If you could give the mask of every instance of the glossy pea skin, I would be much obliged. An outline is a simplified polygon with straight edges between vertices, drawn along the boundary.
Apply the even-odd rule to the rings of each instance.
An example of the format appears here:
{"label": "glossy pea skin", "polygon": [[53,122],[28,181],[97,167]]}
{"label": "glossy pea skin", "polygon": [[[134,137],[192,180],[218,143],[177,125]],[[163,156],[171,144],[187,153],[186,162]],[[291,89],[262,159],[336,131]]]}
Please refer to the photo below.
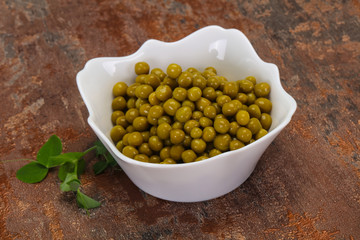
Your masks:
{"label": "glossy pea skin", "polygon": [[138,154],[134,156],[134,159],[138,161],[145,162],[149,162],[149,157],[145,154]]}
{"label": "glossy pea skin", "polygon": [[203,129],[202,139],[206,142],[211,142],[215,139],[216,135],[216,131],[213,127],[209,126]]}
{"label": "glossy pea skin", "polygon": [[220,81],[218,77],[216,76],[211,76],[213,77],[209,77],[207,80],[207,87],[211,87],[216,90],[217,89],[218,89],[220,85]]}
{"label": "glossy pea skin", "polygon": [[254,87],[254,85],[251,81],[244,79],[245,80],[241,80],[238,82],[240,90],[241,91],[245,93],[249,93],[253,91]]}
{"label": "glossy pea skin", "polygon": [[152,106],[149,110],[148,116],[154,118],[158,119],[159,118],[162,116],[163,116],[164,111],[163,107],[159,105],[154,105],[156,106]]}
{"label": "glossy pea skin", "polygon": [[253,76],[249,76],[245,78],[247,80],[252,82],[254,86],[256,85],[257,81],[255,77]]}
{"label": "glossy pea skin", "polygon": [[140,116],[136,117],[133,121],[133,125],[135,130],[139,131],[143,131],[147,130],[149,125],[146,117],[142,116]]}
{"label": "glossy pea skin", "polygon": [[165,146],[167,147],[162,148],[160,151],[159,155],[161,160],[165,160],[167,158],[171,158],[170,152],[171,148],[170,146]]}
{"label": "glossy pea skin", "polygon": [[149,162],[150,163],[160,163],[161,161],[159,156],[157,155],[152,155],[151,157],[150,155]]}
{"label": "glossy pea skin", "polygon": [[249,121],[249,123],[245,126],[253,133],[251,134],[256,134],[262,127],[260,122],[259,119],[255,118],[251,118]]}
{"label": "glossy pea skin", "polygon": [[144,154],[145,154],[150,157],[153,153],[153,152],[150,147],[148,143],[146,142],[142,143],[139,147],[139,150],[138,148],[139,153]]}
{"label": "glossy pea skin", "polygon": [[258,119],[260,119],[261,115],[261,111],[259,106],[256,104],[250,104],[252,105],[248,106],[247,111],[250,115],[250,117],[254,117]]}
{"label": "glossy pea skin", "polygon": [[196,109],[202,112],[204,111],[205,107],[206,107],[211,105],[211,101],[203,97],[202,97],[197,101],[196,102]]}
{"label": "glossy pea skin", "polygon": [[225,92],[223,93],[227,95],[232,99],[234,99],[238,93],[238,84],[235,82],[226,82],[224,86],[223,92]]}
{"label": "glossy pea skin", "polygon": [[119,125],[125,128],[129,126],[129,124],[126,119],[125,115],[123,116],[119,116],[116,120],[116,125]]}
{"label": "glossy pea skin", "polygon": [[161,83],[161,85],[165,85],[169,86],[172,90],[179,86],[178,81],[177,83],[177,79],[174,79],[168,76],[167,75]]}
{"label": "glossy pea skin", "polygon": [[266,113],[262,113],[261,115],[260,122],[262,126],[265,130],[269,130],[269,129],[271,126],[272,122],[272,118],[270,114]]}
{"label": "glossy pea skin", "polygon": [[201,88],[199,89],[204,89],[207,85],[207,81],[200,73],[198,74],[193,74],[193,79],[192,86],[197,87]]}
{"label": "glossy pea skin", "polygon": [[188,88],[192,85],[193,77],[192,73],[188,72],[184,71],[186,72],[182,72],[178,78],[178,80],[177,81],[179,86],[187,89]]}
{"label": "glossy pea skin", "polygon": [[124,82],[117,82],[113,87],[113,96],[115,97],[122,96],[126,96],[126,92],[128,87],[126,83]]}
{"label": "glossy pea skin", "polygon": [[159,77],[157,75],[153,74],[149,74],[145,76],[144,83],[150,86],[154,89],[155,89],[160,85],[161,81]]}
{"label": "glossy pea skin", "polygon": [[136,118],[140,115],[138,109],[134,108],[129,109],[125,114],[125,117],[127,122],[132,124],[135,118]]}
{"label": "glossy pea skin", "polygon": [[199,120],[199,122],[200,126],[204,128],[210,126],[214,125],[213,124],[213,121],[210,119],[206,117],[201,117]]}
{"label": "glossy pea skin", "polygon": [[147,103],[143,104],[142,104],[139,109],[139,113],[141,116],[145,116],[145,118],[148,114],[151,107],[151,104]]}
{"label": "glossy pea skin", "polygon": [[170,154],[171,158],[175,160],[176,161],[177,161],[181,160],[181,156],[182,154],[185,150],[185,149],[182,145],[178,144],[180,145],[172,145],[170,149]]}
{"label": "glossy pea skin", "polygon": [[128,157],[133,159],[137,154],[138,156],[138,151],[135,147],[131,146],[125,146],[122,151],[123,154]]}
{"label": "glossy pea skin", "polygon": [[193,139],[191,142],[191,149],[195,152],[199,154],[204,152],[206,147],[206,142],[204,140],[200,139]]}
{"label": "glossy pea skin", "polygon": [[163,143],[161,139],[157,136],[152,136],[149,138],[149,142],[148,142],[151,149],[151,150],[156,151],[160,151],[163,147]]}
{"label": "glossy pea skin", "polygon": [[182,74],[182,69],[180,65],[173,63],[171,64],[170,64],[167,68],[166,72],[169,77],[175,79],[180,76],[181,72]]}
{"label": "glossy pea skin", "polygon": [[227,133],[230,127],[230,125],[229,121],[225,118],[217,118],[219,119],[215,119],[214,124],[214,128],[216,131],[217,132],[221,134]]}
{"label": "glossy pea skin", "polygon": [[256,97],[260,98],[258,97],[268,97],[268,96],[270,92],[270,86],[269,84],[265,82],[263,82],[256,84],[254,87],[254,92],[256,96]]}
{"label": "glossy pea skin", "polygon": [[125,129],[121,126],[119,125],[117,125],[113,127],[110,132],[110,136],[114,143],[116,143],[121,140],[126,133]]}
{"label": "glossy pea skin", "polygon": [[255,104],[260,107],[261,112],[266,113],[270,113],[272,109],[272,103],[269,99],[261,97],[260,97],[255,100]]}
{"label": "glossy pea skin", "polygon": [[210,119],[214,119],[215,118],[217,114],[217,110],[215,106],[211,105],[208,106],[207,105],[204,109],[204,113],[203,111],[204,116],[210,118]]}
{"label": "glossy pea skin", "polygon": [[128,142],[130,146],[139,146],[143,143],[143,139],[141,133],[139,132],[134,132],[130,133],[128,138]]}
{"label": "glossy pea skin", "polygon": [[186,163],[194,162],[197,157],[197,155],[193,150],[187,149],[189,150],[185,150],[184,153],[183,151],[181,157],[183,162]]}
{"label": "glossy pea skin", "polygon": [[148,99],[149,103],[154,106],[157,105],[158,105],[162,102],[156,97],[156,93],[154,92],[153,92],[149,95]]}
{"label": "glossy pea skin", "polygon": [[237,131],[240,127],[240,125],[235,121],[234,121],[230,123],[230,126],[229,131],[228,131],[231,136],[236,136]]}
{"label": "glossy pea skin", "polygon": [[157,127],[156,132],[158,137],[163,140],[168,139],[169,139],[170,135],[170,132],[172,128],[170,124],[168,123],[162,123]]}
{"label": "glossy pea skin", "polygon": [[209,157],[213,157],[222,153],[221,151],[215,148],[214,148],[210,150],[209,153]]}
{"label": "glossy pea skin", "polygon": [[217,96],[215,89],[212,87],[207,87],[203,89],[203,97],[211,101],[211,102],[216,101],[214,100],[218,97]]}
{"label": "glossy pea skin", "polygon": [[195,110],[195,106],[194,102],[193,102],[189,100],[186,100],[182,102],[182,107],[186,107],[184,106],[190,107],[191,111],[194,111]]}
{"label": "glossy pea skin", "polygon": [[253,92],[251,92],[247,94],[247,100],[246,104],[249,105],[253,104],[255,101],[257,97],[256,96]]}
{"label": "glossy pea skin", "polygon": [[183,128],[185,132],[185,133],[190,134],[190,132],[193,128],[198,127],[200,126],[199,122],[193,119],[191,119],[186,122],[185,123]]}
{"label": "glossy pea skin", "polygon": [[198,127],[193,127],[195,128],[191,129],[190,134],[190,136],[194,139],[201,138],[203,133],[202,129]]}
{"label": "glossy pea skin", "polygon": [[220,95],[222,96],[218,96],[216,99],[216,103],[221,107],[223,107],[224,104],[230,102],[231,100],[231,98],[227,95]]}
{"label": "glossy pea skin", "polygon": [[160,124],[165,122],[171,124],[172,122],[172,118],[171,120],[170,116],[166,115],[164,115],[158,118],[158,125],[160,125]]}
{"label": "glossy pea skin", "polygon": [[174,116],[176,112],[181,106],[181,104],[179,102],[172,98],[171,98],[167,100],[166,101],[163,106],[164,111],[169,115],[172,116]]}
{"label": "glossy pea skin", "polygon": [[123,112],[119,110],[115,110],[115,112],[114,110],[111,116],[111,120],[113,124],[116,124],[116,121],[118,117],[123,116],[124,116],[124,113]]}
{"label": "glossy pea skin", "polygon": [[185,132],[183,130],[179,129],[172,129],[170,132],[170,140],[172,144],[179,144],[183,142],[185,137]]}
{"label": "glossy pea skin", "polygon": [[173,98],[178,101],[181,102],[185,101],[187,97],[187,90],[184,88],[180,87],[176,87],[173,92],[172,95]]}
{"label": "glossy pea skin", "polygon": [[153,68],[155,69],[152,69],[150,73],[156,75],[160,80],[161,82],[165,77],[166,75],[162,69],[158,68]]}
{"label": "glossy pea skin", "polygon": [[196,110],[197,111],[193,111],[192,119],[197,120],[198,120],[205,115],[200,111]]}
{"label": "glossy pea skin", "polygon": [[220,134],[216,136],[214,140],[214,147],[219,150],[219,151],[224,152],[229,150],[229,146],[230,144],[231,138],[229,134]]}
{"label": "glossy pea skin", "polygon": [[248,128],[244,127],[240,127],[237,132],[236,134],[236,138],[242,142],[244,143],[248,143],[251,139],[252,137],[252,133]]}
{"label": "glossy pea skin", "polygon": [[232,140],[229,145],[229,150],[231,151],[244,147],[245,145],[244,143],[238,140]]}
{"label": "glossy pea skin", "polygon": [[236,114],[237,114],[238,110],[240,109],[242,104],[237,100],[232,100],[232,101],[225,103],[222,108],[222,113],[226,116],[228,117],[233,116]]}
{"label": "glossy pea skin", "polygon": [[150,69],[150,67],[148,63],[144,62],[137,62],[135,65],[135,72],[137,75],[144,74],[148,74]]}
{"label": "glossy pea skin", "polygon": [[264,136],[268,133],[267,130],[266,130],[262,128],[256,133],[255,138],[255,140],[257,140]]}
{"label": "glossy pea skin", "polygon": [[239,110],[236,115],[236,120],[239,125],[243,126],[247,125],[250,119],[250,115],[247,111],[243,110]]}
{"label": "glossy pea skin", "polygon": [[176,164],[176,161],[175,160],[171,158],[168,158],[163,161],[159,163],[161,164]]}
{"label": "glossy pea skin", "polygon": [[115,98],[112,101],[112,109],[113,111],[120,110],[124,110],[126,107],[126,100],[123,96],[119,96]]}
{"label": "glossy pea skin", "polygon": [[242,93],[238,93],[235,99],[239,100],[242,104],[246,104],[248,99],[248,96],[244,93],[240,92]]}
{"label": "glossy pea skin", "polygon": [[156,98],[160,100],[161,101],[165,101],[171,97],[172,95],[172,90],[170,86],[166,85],[161,85],[156,88],[155,93]]}
{"label": "glossy pea skin", "polygon": [[198,87],[194,87],[190,88],[187,92],[187,97],[189,100],[194,102],[200,99],[202,95],[202,90]]}
{"label": "glossy pea skin", "polygon": [[192,116],[192,112],[191,108],[187,106],[182,106],[184,107],[181,107],[176,111],[175,116],[176,120],[182,123],[184,123],[189,120],[190,120],[191,116]]}

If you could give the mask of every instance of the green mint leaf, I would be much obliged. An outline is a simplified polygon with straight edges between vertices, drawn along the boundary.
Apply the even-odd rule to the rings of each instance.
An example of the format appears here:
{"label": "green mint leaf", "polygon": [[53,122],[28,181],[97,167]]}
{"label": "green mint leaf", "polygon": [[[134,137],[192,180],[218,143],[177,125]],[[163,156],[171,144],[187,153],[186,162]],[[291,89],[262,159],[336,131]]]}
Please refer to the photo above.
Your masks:
{"label": "green mint leaf", "polygon": [[106,147],[104,146],[100,140],[97,140],[94,144],[96,148],[96,154],[97,156],[101,155],[104,155],[107,151]]}
{"label": "green mint leaf", "polygon": [[58,171],[58,176],[59,178],[62,182],[66,180],[65,179],[68,173],[70,173],[74,172],[75,168],[75,164],[71,162],[67,162],[60,166],[60,167]]}
{"label": "green mint leaf", "polygon": [[32,162],[28,164],[19,169],[16,173],[16,177],[20,180],[26,183],[37,183],[42,181],[46,176],[48,172],[48,168],[45,167],[37,162]]}
{"label": "green mint leaf", "polygon": [[78,178],[76,173],[68,173],[63,183],[61,183],[60,188],[63,191],[77,191],[81,183]]}
{"label": "green mint leaf", "polygon": [[49,157],[61,154],[62,150],[62,145],[61,141],[58,136],[54,135],[52,135],[48,140],[40,149],[37,154],[37,161],[41,164],[45,166],[49,165],[48,164]]}
{"label": "green mint leaf", "polygon": [[93,170],[96,176],[97,175],[101,173],[108,167],[108,163],[104,161],[100,161],[96,162],[93,166]]}
{"label": "green mint leaf", "polygon": [[90,209],[98,207],[102,204],[101,203],[95,200],[80,192],[80,189],[77,190],[77,195],[76,197],[77,203],[79,207],[87,210]]}
{"label": "green mint leaf", "polygon": [[46,166],[48,167],[52,167],[59,166],[67,162],[73,162],[73,163],[77,162],[80,158],[84,156],[84,153],[80,152],[70,152],[62,154],[55,156],[53,156],[49,157],[49,160]]}

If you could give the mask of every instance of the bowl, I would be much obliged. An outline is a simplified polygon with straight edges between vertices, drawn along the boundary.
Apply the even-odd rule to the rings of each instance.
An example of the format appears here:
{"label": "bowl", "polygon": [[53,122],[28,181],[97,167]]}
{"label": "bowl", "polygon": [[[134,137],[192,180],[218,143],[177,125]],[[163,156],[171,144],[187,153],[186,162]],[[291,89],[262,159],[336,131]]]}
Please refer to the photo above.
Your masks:
{"label": "bowl", "polygon": [[[135,185],[145,192],[160,199],[179,202],[195,202],[208,200],[222,196],[232,191],[238,187],[250,176],[261,156],[269,145],[290,121],[296,109],[296,102],[283,88],[280,82],[279,72],[276,65],[262,61],[247,38],[241,31],[234,29],[227,29],[217,26],[209,26],[201,29],[176,42],[164,42],[152,39],[147,41],[132,55],[121,57],[102,57],[89,60],[84,67],[77,75],[76,79],[80,93],[89,112],[88,123],[98,137],[112,155],[123,170]],[[202,161],[183,164],[162,164],[146,163],[130,159],[117,150],[110,137],[110,131],[113,126],[111,120],[112,86],[119,81],[123,81],[129,84],[133,82],[136,76],[134,70],[135,62],[144,61],[148,62],[151,68],[160,68],[165,71],[169,63],[177,63],[184,69],[194,67],[200,70],[213,65],[217,70],[219,75],[225,76],[229,81],[239,80],[251,75],[256,77],[258,82],[268,82],[271,87],[270,98],[273,104],[272,115],[273,122],[268,134],[256,141],[240,149],[223,153],[214,157]]]}

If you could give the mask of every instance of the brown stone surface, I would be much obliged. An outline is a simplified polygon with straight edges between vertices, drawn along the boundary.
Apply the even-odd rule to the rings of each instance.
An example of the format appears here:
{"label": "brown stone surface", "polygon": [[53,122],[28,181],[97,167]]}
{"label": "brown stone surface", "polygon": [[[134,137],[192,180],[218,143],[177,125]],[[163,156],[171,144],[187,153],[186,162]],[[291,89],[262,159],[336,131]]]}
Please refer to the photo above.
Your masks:
{"label": "brown stone surface", "polygon": [[[360,59],[360,5],[358,1],[195,1],[191,0],[147,1],[102,1],[18,0],[14,1],[2,0],[0,6],[0,125],[0,239],[360,239],[360,161],[359,157],[360,93],[359,63]],[[32,185],[16,180],[15,173],[26,161],[4,162],[11,159],[35,158],[39,147],[52,133],[60,136],[67,151],[78,151],[87,149],[97,139],[86,122],[88,114],[76,86],[75,75],[89,59],[102,56],[122,56],[134,53],[149,37],[166,41],[175,41],[202,27],[213,24],[241,30],[248,36],[262,59],[278,64],[284,88],[297,100],[298,108],[293,120],[267,149],[251,177],[239,188],[221,198],[199,203],[176,203],[160,200],[142,192],[120,171],[110,171],[95,177],[89,166],[82,177],[84,192],[102,202],[102,207],[90,211],[90,215],[77,208],[74,197],[60,192],[55,170],[41,183]],[[94,156],[87,156],[90,166],[95,161]]]}

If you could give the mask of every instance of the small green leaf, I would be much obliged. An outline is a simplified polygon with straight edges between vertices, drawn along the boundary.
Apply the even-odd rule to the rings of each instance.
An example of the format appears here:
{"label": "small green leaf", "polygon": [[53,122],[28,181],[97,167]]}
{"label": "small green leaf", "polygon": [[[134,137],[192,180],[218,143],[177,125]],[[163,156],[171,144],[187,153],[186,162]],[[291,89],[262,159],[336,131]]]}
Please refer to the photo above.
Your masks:
{"label": "small green leaf", "polygon": [[77,172],[78,176],[84,173],[85,171],[86,163],[84,159],[82,158],[80,159],[79,159],[77,168]]}
{"label": "small green leaf", "polygon": [[46,176],[48,172],[48,168],[45,167],[37,162],[32,162],[28,164],[19,169],[16,173],[16,177],[20,180],[26,183],[34,183],[41,182]]}
{"label": "small green leaf", "polygon": [[101,155],[104,155],[107,151],[106,147],[104,146],[100,140],[97,140],[94,144],[96,148],[96,154],[97,156]]}
{"label": "small green leaf", "polygon": [[81,182],[79,181],[76,173],[68,173],[63,183],[61,183],[60,188],[63,191],[77,191],[77,190],[81,184]]}
{"label": "small green leaf", "polygon": [[100,161],[96,162],[93,166],[93,170],[96,176],[97,175],[101,173],[108,167],[108,163],[104,161]]}
{"label": "small green leaf", "polygon": [[79,207],[87,210],[90,209],[98,207],[102,204],[101,203],[95,200],[80,192],[80,189],[78,189],[77,192],[77,198],[76,196],[77,203]]}
{"label": "small green leaf", "polygon": [[70,162],[67,162],[60,166],[60,167],[58,171],[58,176],[61,181],[65,181],[65,179],[68,173],[70,173],[74,172],[75,167],[74,163]]}
{"label": "small green leaf", "polygon": [[104,156],[106,160],[107,163],[112,166],[115,166],[117,163],[115,159],[113,157],[108,151],[105,155],[104,153]]}
{"label": "small green leaf", "polygon": [[49,157],[61,154],[62,150],[62,145],[61,141],[58,136],[54,135],[52,135],[48,140],[40,149],[37,154],[37,161],[43,165],[45,166],[49,165],[46,163],[48,163]]}
{"label": "small green leaf", "polygon": [[66,162],[72,162],[74,163],[84,156],[84,153],[80,152],[70,152],[62,154],[55,156],[53,156],[49,157],[49,160],[46,166],[51,167],[59,166],[65,163]]}

